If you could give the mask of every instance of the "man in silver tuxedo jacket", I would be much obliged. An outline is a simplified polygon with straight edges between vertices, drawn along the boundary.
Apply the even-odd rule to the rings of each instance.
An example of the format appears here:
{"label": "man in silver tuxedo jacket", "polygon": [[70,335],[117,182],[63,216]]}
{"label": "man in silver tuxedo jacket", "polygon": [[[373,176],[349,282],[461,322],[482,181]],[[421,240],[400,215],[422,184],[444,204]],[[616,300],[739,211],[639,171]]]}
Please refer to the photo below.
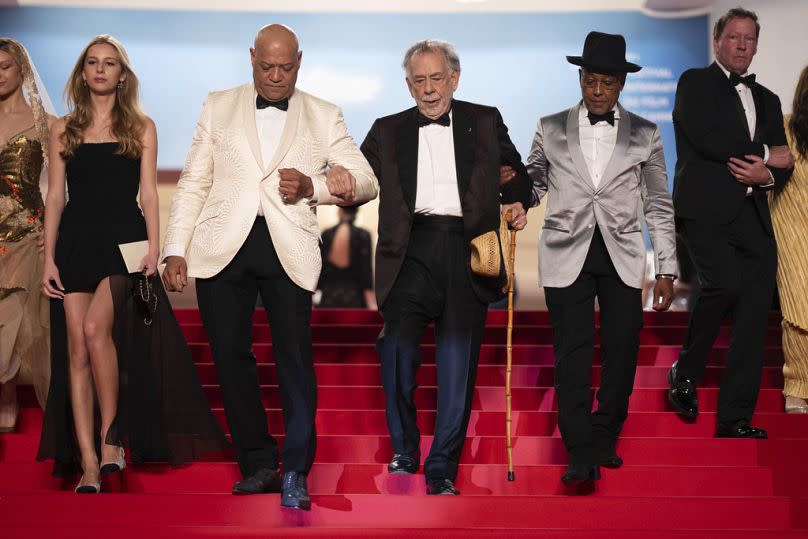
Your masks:
{"label": "man in silver tuxedo jacket", "polygon": [[[569,62],[578,66],[582,99],[573,108],[539,119],[527,166],[533,184],[531,205],[536,206],[545,195],[549,197],[540,243],[540,279],[543,284],[554,335],[555,371],[559,428],[571,459],[562,480],[567,485],[589,484],[600,477],[600,465],[615,468],[623,464],[616,452],[616,442],[627,413],[634,380],[643,317],[641,293],[645,270],[645,251],[640,214],[644,216],[654,249],[656,276],[653,303],[657,312],[669,309],[677,267],[673,211],[659,131],[655,124],[625,110],[617,101],[628,73],[642,68],[625,60],[626,45],[623,36],[591,32],[586,39],[582,56],[567,56]],[[600,343],[603,353],[597,412],[592,413],[590,403],[590,375],[595,342],[595,297],[600,305]]]}

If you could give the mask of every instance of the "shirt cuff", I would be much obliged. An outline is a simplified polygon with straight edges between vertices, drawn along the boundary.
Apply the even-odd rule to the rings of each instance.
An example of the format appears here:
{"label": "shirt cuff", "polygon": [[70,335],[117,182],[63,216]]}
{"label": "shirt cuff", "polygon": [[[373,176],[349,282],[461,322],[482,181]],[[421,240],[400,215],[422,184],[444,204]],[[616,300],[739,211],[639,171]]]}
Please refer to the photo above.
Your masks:
{"label": "shirt cuff", "polygon": [[322,197],[323,192],[322,189],[327,187],[325,186],[326,176],[323,174],[319,174],[311,176],[312,186],[313,191],[312,195],[309,199],[305,200],[307,204],[312,205],[312,206],[318,204]]}
{"label": "shirt cuff", "polygon": [[770,178],[770,182],[766,184],[759,185],[759,188],[763,190],[767,190],[773,188],[775,185],[775,179],[771,170],[767,168]]}
{"label": "shirt cuff", "polygon": [[185,254],[185,247],[180,244],[170,244],[165,246],[163,256],[161,263],[165,263],[166,259],[170,256],[178,256],[184,258]]}
{"label": "shirt cuff", "polygon": [[770,153],[768,145],[764,144],[763,146],[764,150],[763,160],[764,164],[767,164],[769,157]]}

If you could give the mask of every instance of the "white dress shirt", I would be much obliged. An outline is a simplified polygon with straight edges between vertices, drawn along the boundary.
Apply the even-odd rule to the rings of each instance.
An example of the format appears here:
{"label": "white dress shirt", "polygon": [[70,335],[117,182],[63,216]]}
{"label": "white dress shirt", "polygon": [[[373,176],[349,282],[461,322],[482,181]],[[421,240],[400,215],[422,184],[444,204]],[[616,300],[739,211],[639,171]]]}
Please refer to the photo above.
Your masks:
{"label": "white dress shirt", "polygon": [[[756,126],[756,108],[752,91],[746,84],[740,83],[734,87],[740,98],[747,122],[750,138],[754,138]],[[763,145],[764,151],[763,160],[764,164],[768,162],[769,154],[769,150],[768,145]],[[731,73],[719,62],[717,63],[729,80]],[[746,195],[750,196],[753,191],[752,187],[747,187]],[[772,181],[769,185],[775,182],[769,170]],[[748,71],[741,76],[748,76]]]}
{"label": "white dress shirt", "polygon": [[[746,118],[749,131],[750,138],[754,137],[756,125],[756,109],[752,90],[745,84],[741,83],[734,86],[734,87],[740,98]],[[731,75],[729,71],[722,66],[719,62],[718,64],[729,80]],[[748,76],[748,71],[747,73],[741,76]],[[764,153],[768,153],[766,150]]]}
{"label": "white dress shirt", "polygon": [[[260,144],[262,161],[265,165],[270,162],[276,151],[280,141],[286,121],[287,116],[287,112],[271,106],[261,109],[255,107],[255,119],[257,132]],[[257,214],[259,216],[263,216],[264,214],[261,204],[259,204]],[[257,91],[253,97],[257,99]]]}
{"label": "white dress shirt", "polygon": [[[453,135],[452,127],[435,123],[419,128],[419,139],[417,169],[417,186],[415,206],[415,213],[433,215],[445,215],[462,217],[462,209],[460,201],[456,168]],[[451,121],[452,115],[450,110],[449,115]]]}
{"label": "white dress shirt", "polygon": [[616,143],[619,117],[619,113],[616,105],[612,109],[615,114],[615,125],[611,125],[604,120],[592,125],[587,116],[588,110],[582,102],[579,108],[579,142],[591,178],[595,188],[599,186],[606,168],[612,156]]}

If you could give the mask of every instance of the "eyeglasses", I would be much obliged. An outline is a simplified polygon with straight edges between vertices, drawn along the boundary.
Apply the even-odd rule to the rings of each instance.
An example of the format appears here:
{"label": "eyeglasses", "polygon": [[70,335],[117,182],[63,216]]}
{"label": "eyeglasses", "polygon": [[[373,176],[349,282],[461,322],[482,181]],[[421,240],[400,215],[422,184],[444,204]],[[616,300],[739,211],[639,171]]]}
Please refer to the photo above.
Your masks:
{"label": "eyeglasses", "polygon": [[612,91],[618,89],[620,85],[620,80],[616,78],[600,79],[592,77],[585,77],[581,79],[581,84],[586,88],[592,89],[600,85],[602,89],[608,91]]}

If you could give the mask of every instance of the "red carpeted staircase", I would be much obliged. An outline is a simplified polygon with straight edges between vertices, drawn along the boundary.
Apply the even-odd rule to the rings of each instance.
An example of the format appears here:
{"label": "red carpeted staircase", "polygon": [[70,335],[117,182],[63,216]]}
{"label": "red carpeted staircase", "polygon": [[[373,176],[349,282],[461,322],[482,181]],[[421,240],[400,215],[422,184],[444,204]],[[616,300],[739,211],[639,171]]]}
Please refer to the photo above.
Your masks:
{"label": "red carpeted staircase", "polygon": [[[634,395],[618,451],[627,464],[619,470],[603,470],[603,478],[588,495],[566,490],[559,481],[567,458],[557,430],[551,335],[546,312],[517,312],[514,334],[513,409],[515,482],[506,481],[504,429],[505,312],[490,312],[468,434],[457,482],[461,497],[426,497],[423,476],[390,476],[385,471],[390,455],[375,339],[382,325],[376,312],[321,310],[313,313],[316,369],[319,383],[318,453],[309,481],[314,506],[310,514],[280,509],[277,495],[235,497],[228,493],[239,472],[228,454],[176,469],[160,465],[131,468],[106,482],[102,496],[74,496],[72,486],[50,476],[50,464],[34,462],[42,417],[29,390],[17,434],[0,435],[0,537],[142,537],[393,536],[412,537],[541,536],[586,538],[808,537],[808,417],[783,414],[779,318],[772,315],[756,424],[769,430],[771,439],[764,441],[713,439],[717,391],[730,333],[723,327],[700,392],[701,415],[695,423],[686,423],[667,409],[664,379],[684,337],[687,313],[646,313]],[[254,345],[272,433],[282,436],[282,424],[269,328],[262,312],[255,312]],[[214,369],[197,310],[178,310],[178,317],[192,348],[204,387],[217,416],[225,424]],[[425,456],[434,422],[435,388],[434,339],[431,334],[424,338],[424,359],[417,396]],[[592,369],[592,388],[599,384],[599,367]]]}

